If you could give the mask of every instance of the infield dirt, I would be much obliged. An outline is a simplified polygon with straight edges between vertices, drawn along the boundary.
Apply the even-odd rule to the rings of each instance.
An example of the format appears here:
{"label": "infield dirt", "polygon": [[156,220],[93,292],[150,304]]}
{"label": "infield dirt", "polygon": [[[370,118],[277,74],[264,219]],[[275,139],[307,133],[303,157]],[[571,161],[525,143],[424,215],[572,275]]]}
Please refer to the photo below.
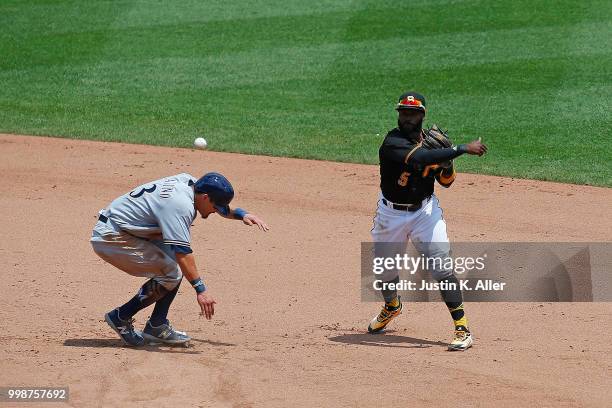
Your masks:
{"label": "infield dirt", "polygon": [[[443,303],[405,304],[404,312],[383,336],[364,333],[369,320],[379,309],[380,303],[361,303],[359,287],[360,241],[368,241],[378,190],[378,168],[374,166],[264,157],[145,146],[8,135],[0,135],[0,169],[5,180],[0,202],[0,222],[3,227],[0,255],[2,267],[0,321],[1,359],[0,386],[69,386],[71,406],[325,407],[330,406],[609,406],[611,400],[612,346],[610,338],[612,303],[468,303],[467,311],[476,341],[474,348],[459,354],[445,351],[453,328]],[[268,234],[216,216],[197,220],[192,230],[194,251],[201,272],[218,302],[213,322],[199,317],[193,289],[183,283],[169,315],[174,326],[195,338],[190,349],[162,347],[126,348],[103,320],[104,313],[131,297],[143,282],[104,263],[92,251],[88,240],[98,212],[117,196],[146,181],[185,171],[198,177],[213,169],[227,175],[237,191],[235,203],[262,216],[273,228]],[[612,228],[612,189],[463,174],[459,174],[452,189],[438,191],[452,241],[610,241]],[[144,324],[150,310],[137,314],[137,326]]]}

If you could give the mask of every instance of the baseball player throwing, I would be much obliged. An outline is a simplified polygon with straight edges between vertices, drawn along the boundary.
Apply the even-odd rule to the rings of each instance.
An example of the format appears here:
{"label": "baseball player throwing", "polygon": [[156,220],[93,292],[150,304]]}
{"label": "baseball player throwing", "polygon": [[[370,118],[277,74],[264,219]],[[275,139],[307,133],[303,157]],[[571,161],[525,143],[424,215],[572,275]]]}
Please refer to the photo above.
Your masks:
{"label": "baseball player throwing", "polygon": [[[444,187],[450,187],[456,175],[452,160],[464,153],[481,156],[486,153],[487,147],[478,140],[453,147],[448,141],[448,147],[431,148],[430,137],[431,130],[424,131],[422,127],[426,111],[425,97],[415,92],[407,92],[400,97],[396,109],[398,113],[398,127],[388,132],[379,150],[381,182],[381,190],[372,232],[373,243],[394,243],[405,249],[408,239],[412,242],[419,253],[428,258],[444,258],[449,256],[450,246],[442,213],[438,200],[434,194],[435,180]],[[459,283],[452,269],[446,269],[438,262],[428,271],[435,280],[446,285],[441,285],[441,294],[449,310],[455,325],[454,337],[449,346],[449,350],[464,350],[472,346],[473,340],[467,324]],[[382,294],[385,303],[380,313],[371,320],[367,331],[374,333],[382,330],[402,311],[402,304],[396,290],[387,289],[383,286]],[[396,283],[400,281],[396,270],[386,283]]]}
{"label": "baseball player throwing", "polygon": [[[187,343],[191,338],[185,333],[174,329],[166,317],[184,275],[194,288],[201,313],[209,320],[214,314],[215,300],[199,275],[192,250],[190,229],[198,213],[204,218],[215,212],[226,218],[242,220],[246,225],[257,225],[263,232],[268,230],[266,223],[257,216],[239,208],[230,209],[229,204],[235,193],[229,181],[220,173],[208,173],[199,179],[184,173],[149,182],[116,199],[106,208],[100,211],[98,220],[93,230],[91,241],[93,249],[103,260],[129,274],[148,279],[133,298],[123,305],[107,313],[104,320],[116,331],[125,343],[132,346],[144,345],[145,341],[172,344]],[[135,313],[155,303],[154,309],[142,332],[135,330],[133,325]]]}

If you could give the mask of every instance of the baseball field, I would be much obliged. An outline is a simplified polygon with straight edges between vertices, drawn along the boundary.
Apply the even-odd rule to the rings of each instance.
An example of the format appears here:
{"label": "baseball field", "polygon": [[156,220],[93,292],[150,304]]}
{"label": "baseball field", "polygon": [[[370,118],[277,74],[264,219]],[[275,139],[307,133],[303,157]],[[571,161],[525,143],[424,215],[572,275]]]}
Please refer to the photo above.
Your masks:
{"label": "baseball field", "polygon": [[[366,326],[381,304],[360,301],[360,244],[369,240],[379,189],[378,148],[386,132],[396,125],[395,101],[402,92],[414,88],[428,97],[427,124],[440,123],[458,144],[481,136],[490,149],[486,156],[456,158],[458,177],[451,189],[437,189],[451,242],[610,242],[612,229],[611,66],[612,5],[605,1],[470,1],[436,0],[424,2],[366,1],[253,1],[246,4],[215,1],[98,1],[2,0],[0,6],[0,169],[5,180],[0,202],[1,244],[0,387],[69,387],[69,401],[44,406],[356,407],[361,406],[568,406],[603,407],[611,405],[612,346],[608,338],[612,303],[470,303],[465,306],[476,345],[462,354],[445,351],[453,329],[444,303],[405,303],[403,313],[383,335],[368,335]],[[236,203],[262,216],[272,228],[266,234],[214,215],[193,225],[192,245],[200,271],[219,302],[212,322],[200,317],[192,289],[184,282],[169,313],[174,326],[193,336],[190,348],[158,346],[127,348],[104,321],[104,313],[132,296],[143,282],[108,265],[94,254],[88,241],[99,211],[116,197],[149,180],[185,171],[199,177],[207,171],[221,171],[235,184]],[[209,150],[192,149],[195,136],[207,138]],[[145,323],[148,310],[136,315],[138,329]]]}

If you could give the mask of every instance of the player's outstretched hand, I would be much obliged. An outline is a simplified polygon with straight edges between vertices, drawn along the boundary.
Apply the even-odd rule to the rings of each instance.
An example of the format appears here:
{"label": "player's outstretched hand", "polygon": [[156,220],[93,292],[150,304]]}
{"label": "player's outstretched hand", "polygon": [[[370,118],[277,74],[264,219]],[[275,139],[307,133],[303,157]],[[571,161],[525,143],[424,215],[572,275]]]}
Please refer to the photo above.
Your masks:
{"label": "player's outstretched hand", "polygon": [[256,225],[263,231],[268,231],[269,227],[262,219],[257,216],[253,214],[246,214],[243,219],[244,223],[249,226]]}
{"label": "player's outstretched hand", "polygon": [[487,152],[487,146],[481,142],[481,141],[480,137],[478,140],[475,140],[465,145],[467,150],[468,154],[481,156]]}
{"label": "player's outstretched hand", "polygon": [[201,308],[201,315],[205,316],[209,321],[214,314],[214,305],[217,303],[207,291],[201,293],[197,294],[197,301]]}

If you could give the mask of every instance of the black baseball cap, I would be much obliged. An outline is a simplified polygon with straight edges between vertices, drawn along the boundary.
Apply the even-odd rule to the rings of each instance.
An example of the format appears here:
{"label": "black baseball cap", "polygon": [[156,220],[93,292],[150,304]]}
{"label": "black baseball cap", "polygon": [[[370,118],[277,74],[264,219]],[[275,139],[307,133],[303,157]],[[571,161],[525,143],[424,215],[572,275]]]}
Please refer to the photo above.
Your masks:
{"label": "black baseball cap", "polygon": [[426,109],[426,104],[425,97],[419,93],[411,91],[405,93],[400,96],[395,110],[410,109],[415,109],[420,110],[425,113]]}

